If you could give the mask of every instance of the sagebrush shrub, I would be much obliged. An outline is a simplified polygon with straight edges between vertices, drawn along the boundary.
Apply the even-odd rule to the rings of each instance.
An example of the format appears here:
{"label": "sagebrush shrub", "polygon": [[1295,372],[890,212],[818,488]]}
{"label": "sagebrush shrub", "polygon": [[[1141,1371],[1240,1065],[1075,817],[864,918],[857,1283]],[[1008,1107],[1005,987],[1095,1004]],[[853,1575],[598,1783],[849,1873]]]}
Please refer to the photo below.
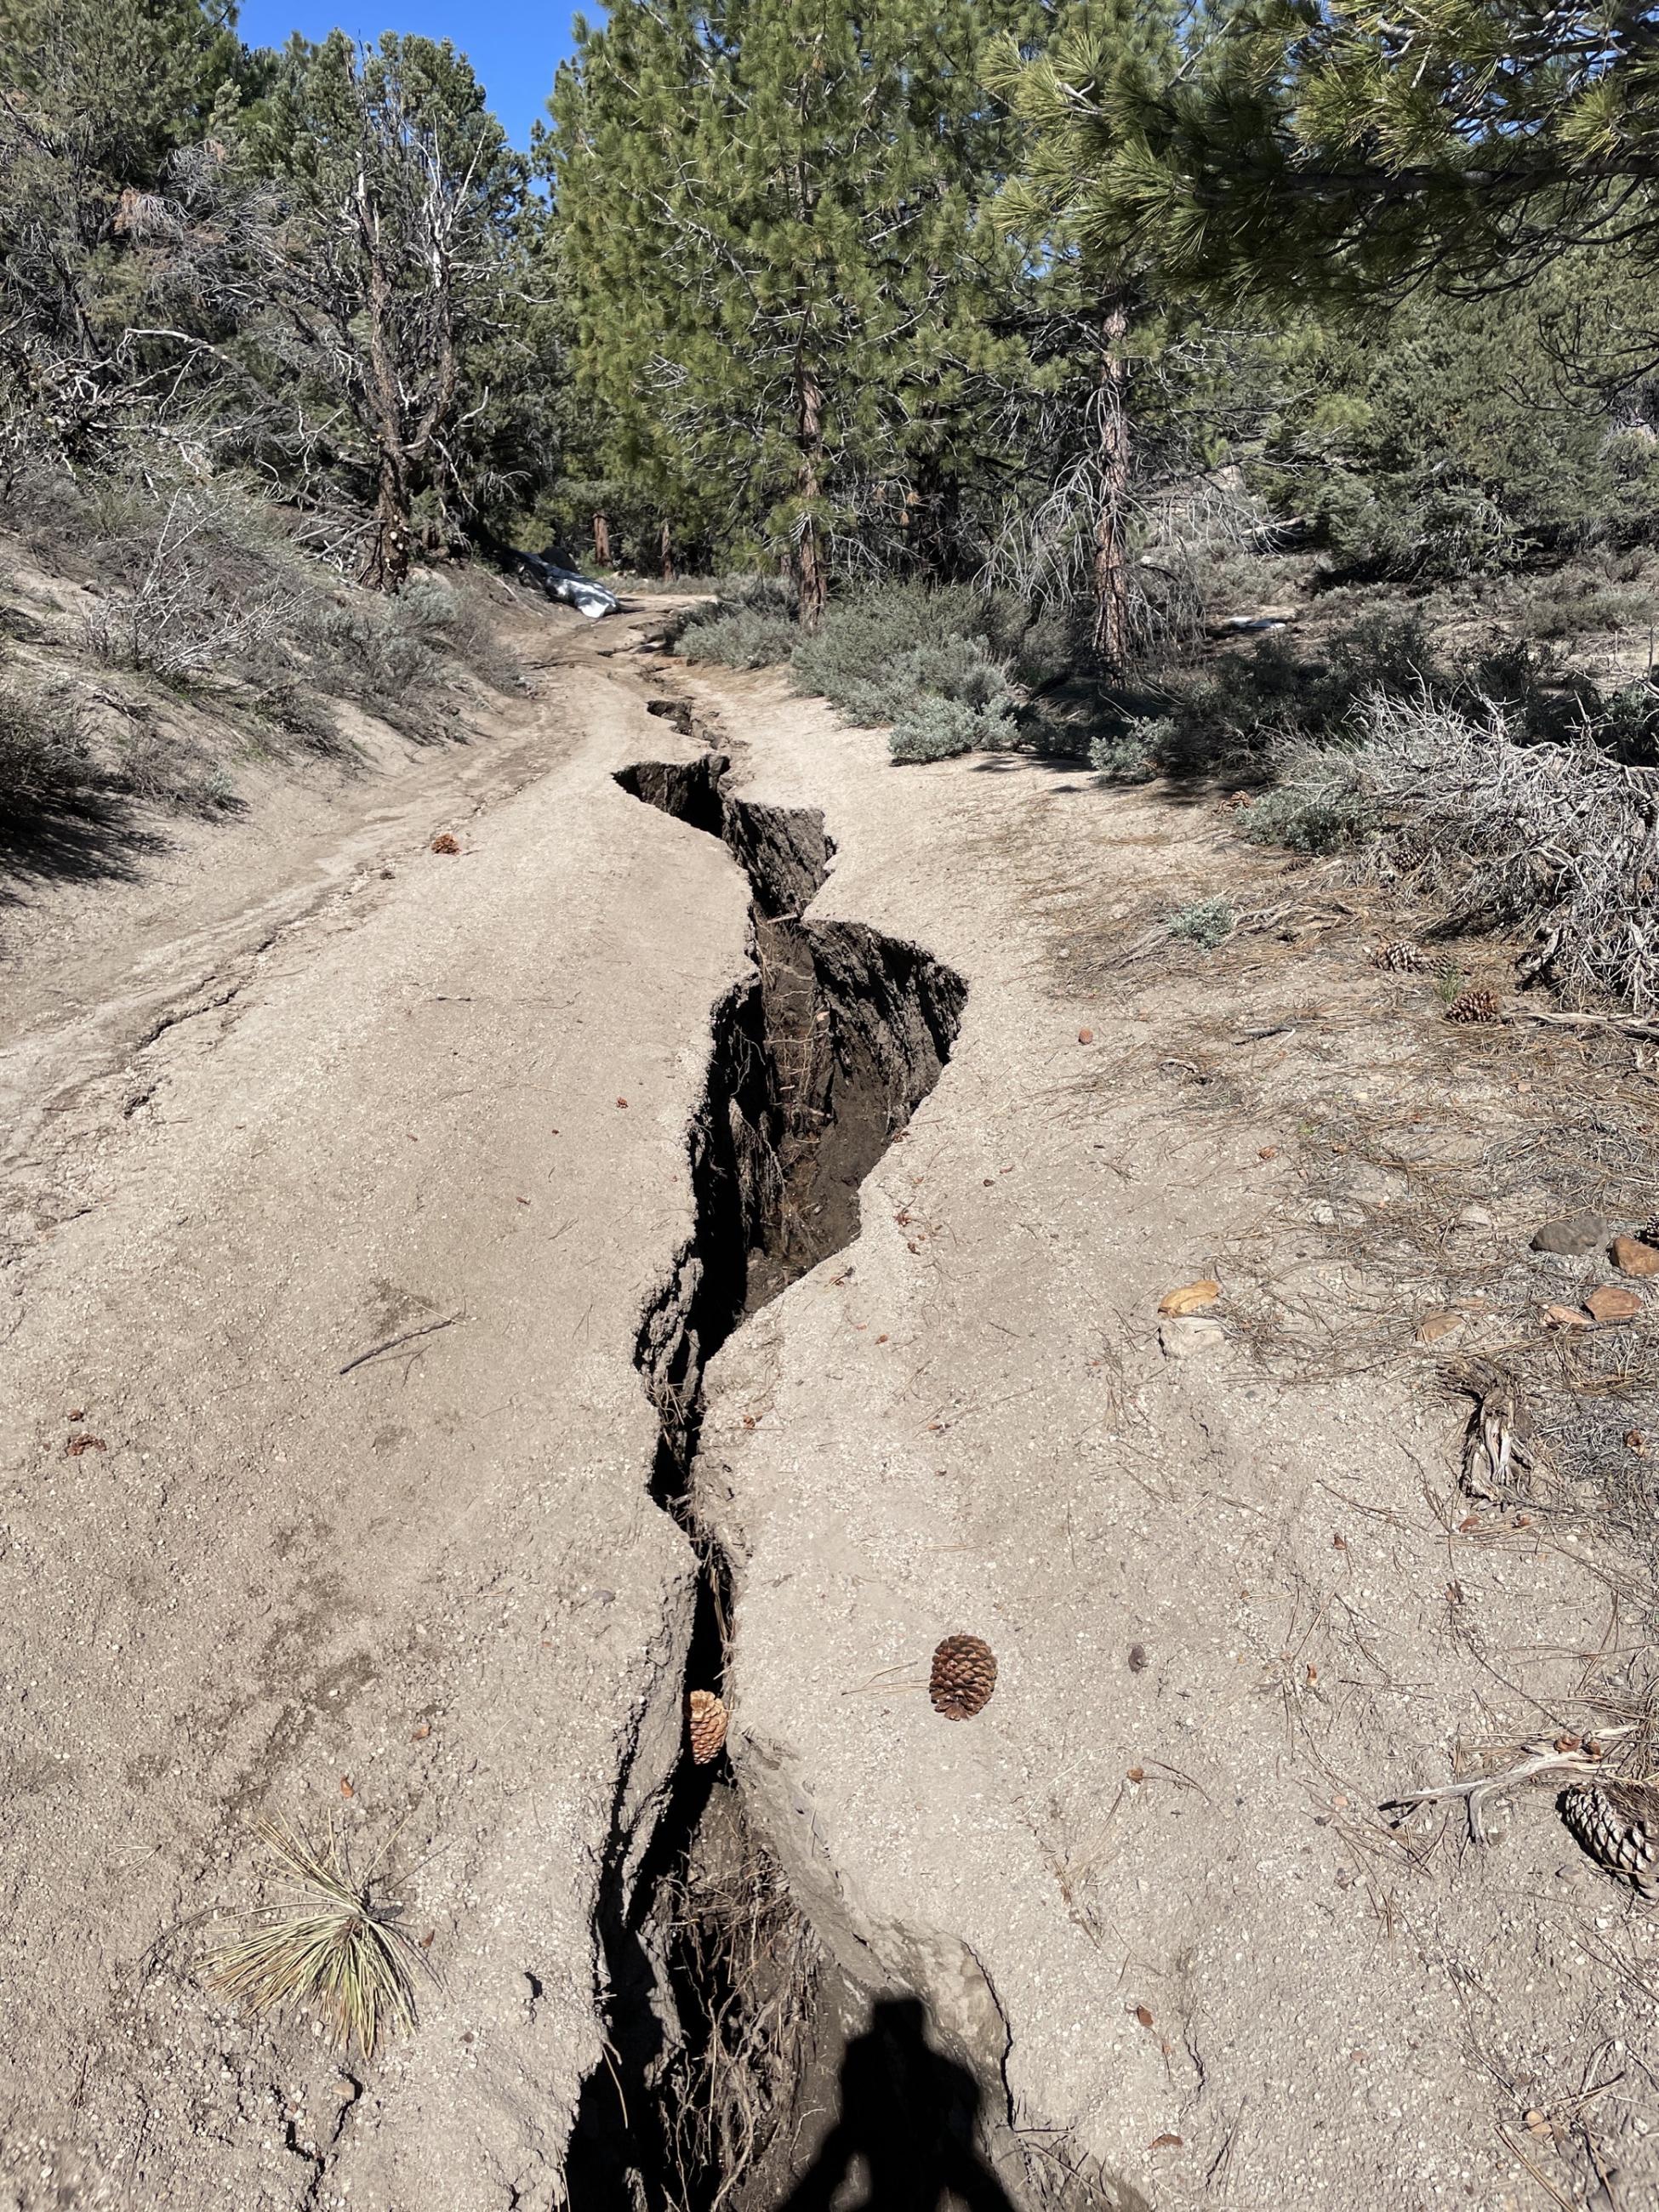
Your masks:
{"label": "sagebrush shrub", "polygon": [[921,651],[977,644],[980,659],[991,661],[985,649],[988,611],[985,601],[963,587],[927,588],[914,585],[896,585],[830,606],[817,635],[799,640],[792,659],[797,688],[822,695],[849,715],[875,723],[891,720],[908,701],[896,695],[890,678],[895,665]]}
{"label": "sagebrush shrub", "polygon": [[956,702],[978,713],[1012,701],[1006,670],[988,656],[978,641],[955,637],[941,643],[915,647],[896,654],[876,670],[848,678],[832,698],[848,720],[860,727],[896,722],[922,697],[932,696]]}
{"label": "sagebrush shrub", "polygon": [[1237,913],[1230,899],[1223,895],[1189,903],[1167,918],[1165,927],[1170,937],[1191,942],[1207,951],[1213,951],[1232,933],[1237,923]]}
{"label": "sagebrush shrub", "polygon": [[1144,783],[1157,775],[1161,747],[1167,742],[1171,726],[1164,718],[1140,718],[1124,731],[1097,734],[1090,741],[1089,763],[1106,781],[1127,784]]}
{"label": "sagebrush shrub", "polygon": [[1012,736],[1013,725],[1000,702],[983,708],[938,695],[925,695],[913,702],[893,723],[889,748],[894,762],[908,764],[942,760],[971,751],[1006,746]]}
{"label": "sagebrush shrub", "polygon": [[1243,819],[1243,834],[1254,842],[1279,845],[1310,854],[1326,854],[1364,842],[1377,829],[1376,798],[1361,754],[1303,745],[1294,748],[1279,764],[1277,783],[1258,799]]}
{"label": "sagebrush shrub", "polygon": [[21,681],[11,670],[0,671],[0,807],[21,816],[85,793],[98,780],[89,736],[74,700],[66,689],[43,687]]}
{"label": "sagebrush shrub", "polygon": [[687,625],[679,634],[676,649],[690,659],[715,664],[736,670],[755,670],[788,660],[799,634],[793,622],[784,613],[739,605],[728,611],[702,616]]}
{"label": "sagebrush shrub", "polygon": [[894,761],[907,763],[943,759],[970,750],[1006,746],[1014,739],[1016,695],[1007,666],[989,642],[999,623],[1006,628],[1009,611],[964,588],[896,586],[830,608],[818,634],[799,641],[791,659],[795,687],[824,696],[855,726],[891,726],[890,749]]}

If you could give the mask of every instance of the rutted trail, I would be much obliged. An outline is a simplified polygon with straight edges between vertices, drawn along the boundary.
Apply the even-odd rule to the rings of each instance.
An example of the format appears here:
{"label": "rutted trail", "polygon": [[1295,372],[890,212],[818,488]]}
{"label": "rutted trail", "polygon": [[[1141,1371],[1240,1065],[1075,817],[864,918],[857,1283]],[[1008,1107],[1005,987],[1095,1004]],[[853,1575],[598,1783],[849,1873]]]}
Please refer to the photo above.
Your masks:
{"label": "rutted trail", "polygon": [[[600,2063],[594,1923],[608,1837],[635,1863],[681,1749],[679,1703],[697,1586],[691,1547],[650,1498],[659,1427],[632,1359],[641,1312],[692,1231],[684,1152],[708,1056],[708,1010],[745,976],[745,890],[725,855],[635,804],[611,779],[649,744],[653,726],[578,629],[520,754],[536,771],[471,817],[455,859],[400,824],[355,894],[291,930],[220,1014],[159,1029],[142,1058],[146,1103],[125,1116],[121,1063],[76,1092],[74,1165],[83,1208],[30,1245],[4,1370],[0,1661],[9,1702],[0,1839],[9,1952],[0,1996],[0,2139],[55,2188],[171,2212],[352,2204],[431,2212],[554,2205],[580,2086]],[[373,2061],[336,2063],[301,2021],[271,2027],[238,2019],[201,1982],[202,1954],[268,1893],[251,1826],[258,1814],[346,1825],[364,1857],[397,1832],[398,1893],[440,1978],[422,1991],[420,2031]]]}
{"label": "rutted trail", "polygon": [[[189,915],[106,1023],[14,1026],[10,1066],[71,1068],[3,1190],[15,1218],[56,1176],[75,1199],[28,1234],[4,1368],[0,1654],[10,1710],[0,1796],[0,2143],[17,2201],[204,2212],[599,2212],[711,2198],[731,2145],[685,2123],[728,2055],[713,2029],[737,1982],[679,1916],[699,1856],[765,1861],[767,1927],[798,1930],[819,2009],[769,2087],[783,2101],[802,2055],[817,2069],[743,2212],[775,2212],[805,2159],[823,2203],[860,2162],[1024,2212],[1304,2212],[1527,2202],[1487,2082],[1531,2100],[1651,2040],[1640,1994],[1598,1965],[1604,1889],[1575,1885],[1550,1808],[1524,1808],[1504,1852],[1455,1859],[1390,1827],[1373,1808],[1463,1754],[1468,1730],[1577,1727],[1606,1589],[1525,1516],[1492,1528],[1455,1501],[1461,1429],[1399,1360],[1287,1382],[1251,1355],[1239,1316],[1267,1285],[1291,1314],[1388,1297],[1310,1216],[1297,1148],[1383,1088],[1413,1129],[1437,1104],[1411,1017],[1340,941],[1165,975],[1114,957],[1143,915],[1248,865],[1206,817],[1031,760],[893,771],[882,744],[770,681],[675,675],[678,697],[574,629],[501,787],[464,814],[454,858],[398,817],[380,844],[358,823],[341,891],[299,902],[274,939],[260,889],[205,1000]],[[267,1894],[250,1829],[258,1814],[345,1825],[364,1854],[395,1835],[399,1899],[435,1970],[416,2032],[362,2065],[288,2024],[241,2021],[202,1984],[203,1952]],[[966,1630],[996,1650],[997,1695],[967,1726],[945,1723],[917,1692],[934,1641]],[[1239,1290],[1222,1326],[1160,1343],[1159,1294],[1204,1274]],[[691,1765],[682,1721],[688,1683],[727,1697],[731,1771]],[[1609,2088],[1631,2176],[1652,2167],[1641,2114]],[[1659,1937],[1644,1921],[1620,1930],[1638,1972]],[[1316,988],[1353,1018],[1326,1026],[1304,1011]]]}

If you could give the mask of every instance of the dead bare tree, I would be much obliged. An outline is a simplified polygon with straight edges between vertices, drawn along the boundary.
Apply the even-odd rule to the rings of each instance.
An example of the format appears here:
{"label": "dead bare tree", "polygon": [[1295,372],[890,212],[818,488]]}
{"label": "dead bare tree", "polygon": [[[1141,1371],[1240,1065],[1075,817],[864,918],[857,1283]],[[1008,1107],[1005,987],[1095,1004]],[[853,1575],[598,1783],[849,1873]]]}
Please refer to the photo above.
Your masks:
{"label": "dead bare tree", "polygon": [[510,217],[522,167],[478,100],[470,74],[462,81],[428,41],[386,38],[374,52],[360,51],[337,33],[319,49],[294,90],[304,155],[286,164],[272,217],[247,232],[250,272],[289,331],[284,354],[325,392],[356,436],[340,458],[355,461],[366,478],[374,515],[361,580],[394,592],[407,576],[415,546],[414,510],[421,493],[431,491],[443,515],[458,496],[450,454],[483,396],[464,392],[463,346],[510,302],[502,272],[510,252]]}

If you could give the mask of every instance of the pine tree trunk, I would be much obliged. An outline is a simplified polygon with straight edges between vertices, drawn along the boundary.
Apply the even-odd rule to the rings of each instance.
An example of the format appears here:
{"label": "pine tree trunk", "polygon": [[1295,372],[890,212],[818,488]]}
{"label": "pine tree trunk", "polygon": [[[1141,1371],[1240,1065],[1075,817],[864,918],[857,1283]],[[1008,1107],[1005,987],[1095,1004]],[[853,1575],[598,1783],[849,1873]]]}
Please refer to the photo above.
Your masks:
{"label": "pine tree trunk", "polygon": [[659,547],[660,574],[662,580],[670,581],[675,580],[676,573],[672,548],[670,521],[665,517],[660,526]]}
{"label": "pine tree trunk", "polygon": [[1131,427],[1127,406],[1127,371],[1121,348],[1128,321],[1121,297],[1112,295],[1103,303],[1098,327],[1097,441],[1099,502],[1095,523],[1092,572],[1094,609],[1092,645],[1103,672],[1116,681],[1127,673],[1130,648],[1129,573],[1127,547]]}
{"label": "pine tree trunk", "polygon": [[397,593],[407,580],[411,559],[411,534],[407,476],[400,448],[383,447],[380,458],[374,535],[361,581],[385,592]]}
{"label": "pine tree trunk", "polygon": [[393,356],[393,289],[382,241],[380,211],[370,191],[366,163],[360,160],[355,197],[356,220],[366,273],[367,324],[363,385],[368,417],[376,450],[376,498],[374,533],[361,580],[383,592],[398,592],[407,578],[410,562],[410,487],[401,386]]}
{"label": "pine tree trunk", "polygon": [[796,556],[799,623],[811,635],[820,629],[828,599],[828,584],[816,507],[822,489],[823,395],[815,372],[803,362],[797,362],[798,440],[800,454],[798,491],[805,509]]}
{"label": "pine tree trunk", "polygon": [[592,518],[594,557],[596,564],[602,568],[610,568],[611,557],[607,517],[602,513],[596,512]]}

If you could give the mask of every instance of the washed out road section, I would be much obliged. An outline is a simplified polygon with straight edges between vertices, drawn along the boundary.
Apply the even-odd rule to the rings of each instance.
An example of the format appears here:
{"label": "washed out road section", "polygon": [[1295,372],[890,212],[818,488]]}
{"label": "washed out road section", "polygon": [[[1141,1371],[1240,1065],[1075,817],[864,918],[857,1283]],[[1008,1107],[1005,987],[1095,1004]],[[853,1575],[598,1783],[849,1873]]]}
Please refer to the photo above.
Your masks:
{"label": "washed out road section", "polygon": [[[132,1082],[64,1096],[82,1206],[20,1258],[4,1353],[0,1658],[11,1715],[0,1760],[0,1888],[9,1936],[0,1996],[0,2139],[57,2188],[185,2212],[347,2203],[435,2212],[552,2204],[581,2081],[599,2063],[593,1920],[600,1881],[626,1883],[674,1759],[696,1572],[689,1545],[647,1492],[659,1426],[632,1357],[641,1311],[692,1229],[685,1133],[705,1081],[710,1010],[744,971],[746,887],[727,858],[621,791],[612,775],[666,735],[588,647],[551,678],[519,787],[457,823],[459,854],[434,854],[399,825],[389,866],[286,932],[218,1005],[201,1006],[182,969],[180,1018],[126,1048]],[[259,1816],[344,1828],[361,1862],[386,1849],[409,1927],[430,1961],[419,2032],[363,2067],[297,2021],[278,2034],[237,2018],[202,1979],[200,1960],[272,1893],[252,1831]]]}

